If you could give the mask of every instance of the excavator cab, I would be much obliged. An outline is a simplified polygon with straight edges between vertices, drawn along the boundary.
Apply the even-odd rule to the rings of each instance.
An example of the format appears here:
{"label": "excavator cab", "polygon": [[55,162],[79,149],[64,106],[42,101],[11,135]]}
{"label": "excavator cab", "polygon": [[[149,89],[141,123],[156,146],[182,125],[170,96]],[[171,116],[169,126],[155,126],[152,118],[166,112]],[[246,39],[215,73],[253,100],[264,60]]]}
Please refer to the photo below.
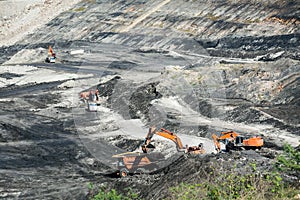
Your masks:
{"label": "excavator cab", "polygon": [[215,134],[212,135],[213,141],[214,141],[217,152],[220,152],[221,150],[221,143],[224,143],[226,151],[228,151],[236,149],[259,149],[263,146],[264,142],[263,143],[263,138],[259,137],[260,136],[256,137],[246,138],[233,131],[229,131],[227,132],[221,132],[221,136],[219,136],[219,137]]}
{"label": "excavator cab", "polygon": [[244,137],[242,136],[237,136],[235,140],[236,147],[237,146],[243,146]]}

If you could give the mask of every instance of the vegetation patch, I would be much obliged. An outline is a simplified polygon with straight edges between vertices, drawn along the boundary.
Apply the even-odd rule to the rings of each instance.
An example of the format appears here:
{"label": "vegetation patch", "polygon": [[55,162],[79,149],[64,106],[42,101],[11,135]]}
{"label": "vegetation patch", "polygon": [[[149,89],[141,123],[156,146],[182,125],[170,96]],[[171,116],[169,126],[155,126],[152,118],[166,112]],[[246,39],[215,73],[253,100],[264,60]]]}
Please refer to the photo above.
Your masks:
{"label": "vegetation patch", "polygon": [[207,13],[207,18],[213,21],[216,21],[220,19],[220,17],[215,15],[211,13],[209,13],[208,15]]}
{"label": "vegetation patch", "polygon": [[297,175],[300,171],[299,163],[300,157],[299,147],[294,148],[287,144],[286,143],[283,154],[277,157],[276,164],[272,172],[259,172],[255,163],[249,164],[248,169],[249,173],[244,174],[238,172],[237,168],[233,168],[233,170],[228,172],[222,172],[211,166],[208,177],[200,183],[191,183],[183,182],[176,186],[169,189],[168,198],[165,199],[209,199],[213,200],[230,199],[260,199],[264,200],[273,199],[297,199],[300,194],[300,190],[299,183],[292,183],[284,180],[283,178],[287,173]]}
{"label": "vegetation patch", "polygon": [[75,8],[71,11],[76,12],[82,12],[86,10],[86,8],[84,7],[77,7],[79,8]]}
{"label": "vegetation patch", "polygon": [[91,200],[129,200],[140,199],[137,194],[133,192],[130,188],[128,189],[126,194],[122,194],[118,192],[114,189],[107,189],[107,188],[103,186],[99,188],[97,188],[91,183],[89,183],[88,186],[89,192],[88,199]]}

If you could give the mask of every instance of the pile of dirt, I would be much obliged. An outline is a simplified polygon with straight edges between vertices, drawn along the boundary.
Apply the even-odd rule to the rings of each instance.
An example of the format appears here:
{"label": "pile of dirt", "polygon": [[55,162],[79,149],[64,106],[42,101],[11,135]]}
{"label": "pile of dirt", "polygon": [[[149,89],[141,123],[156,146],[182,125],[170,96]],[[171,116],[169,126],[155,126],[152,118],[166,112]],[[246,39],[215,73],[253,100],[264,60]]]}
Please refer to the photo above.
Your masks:
{"label": "pile of dirt", "polygon": [[[102,83],[98,85],[97,84],[97,88],[99,92],[99,96],[102,97],[111,97],[114,91],[114,89],[116,85],[121,78],[120,76],[116,76],[114,77],[108,81],[104,83]],[[109,99],[108,101],[110,101]]]}
{"label": "pile of dirt", "polygon": [[120,135],[113,137],[105,138],[105,141],[118,147],[128,152],[132,152],[136,150],[141,147],[142,141],[140,140],[128,139],[128,138],[121,135]]}
{"label": "pile of dirt", "polygon": [[129,108],[129,113],[131,117],[131,118],[135,119],[136,118],[145,118],[149,120],[149,110],[151,103],[152,100],[157,99],[162,97],[162,93],[161,95],[157,90],[156,87],[159,83],[157,82],[155,83],[150,83],[142,86],[136,89],[132,94],[129,100],[130,101]]}

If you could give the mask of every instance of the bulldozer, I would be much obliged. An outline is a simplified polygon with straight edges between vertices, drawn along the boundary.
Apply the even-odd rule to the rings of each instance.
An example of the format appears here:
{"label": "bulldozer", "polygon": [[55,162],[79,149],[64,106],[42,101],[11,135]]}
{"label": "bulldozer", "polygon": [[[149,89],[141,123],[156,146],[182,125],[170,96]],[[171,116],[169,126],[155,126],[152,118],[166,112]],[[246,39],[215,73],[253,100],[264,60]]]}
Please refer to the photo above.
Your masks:
{"label": "bulldozer", "polygon": [[174,133],[167,130],[163,128],[159,129],[161,130],[157,132],[155,127],[151,127],[145,139],[144,140],[142,147],[142,151],[145,153],[148,153],[150,147],[151,148],[155,148],[151,143],[152,138],[154,134],[161,136],[165,138],[169,139],[175,143],[176,147],[178,152],[183,152],[191,154],[204,154],[205,152],[204,147],[203,149],[203,144],[201,143],[197,146],[190,146],[190,147],[187,145],[184,147],[182,143],[180,138]]}
{"label": "bulldozer", "polygon": [[246,138],[243,136],[233,131],[229,131],[225,132],[221,132],[221,134],[222,135],[218,136],[215,134],[212,135],[212,136],[217,152],[221,152],[221,144],[222,142],[225,146],[225,151],[235,150],[252,149],[260,149],[263,145],[264,143],[263,138],[260,137],[260,136],[248,138]]}

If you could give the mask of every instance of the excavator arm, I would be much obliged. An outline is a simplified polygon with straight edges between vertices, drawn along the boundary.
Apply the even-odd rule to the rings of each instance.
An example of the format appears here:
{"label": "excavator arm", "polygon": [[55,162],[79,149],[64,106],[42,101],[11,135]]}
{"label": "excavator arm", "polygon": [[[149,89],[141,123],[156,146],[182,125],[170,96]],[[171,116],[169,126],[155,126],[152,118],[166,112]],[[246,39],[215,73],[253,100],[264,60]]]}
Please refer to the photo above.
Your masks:
{"label": "excavator arm", "polygon": [[173,133],[165,129],[161,128],[161,131],[157,132],[156,133],[156,134],[168,139],[172,140],[176,145],[178,151],[182,151],[184,148],[180,139],[181,138],[179,138]]}
{"label": "excavator arm", "polygon": [[142,146],[142,149],[144,153],[147,153],[148,151],[149,146],[152,147],[150,143],[152,138],[154,134],[158,135],[171,140],[175,143],[178,151],[186,150],[183,147],[181,140],[173,133],[165,129],[161,128],[161,131],[155,131],[157,130],[153,127],[152,127],[148,129],[150,130],[149,131],[146,137]]}
{"label": "excavator arm", "polygon": [[150,145],[150,143],[152,138],[155,133],[156,128],[155,127],[151,127],[151,129],[150,127],[147,135],[146,138],[145,138],[143,143],[142,146],[142,151],[145,153],[149,152],[148,151],[149,146],[153,147]]}
{"label": "excavator arm", "polygon": [[161,136],[170,140],[174,142],[176,146],[177,150],[177,151],[181,152],[183,151],[187,153],[200,154],[201,154],[205,153],[205,149],[204,151],[202,144],[198,146],[188,147],[189,146],[183,147],[183,145],[181,139],[174,133],[162,128],[161,127],[161,131],[155,131],[157,130],[153,127],[152,127],[148,129],[150,130],[149,131],[146,137],[142,146],[142,149],[144,153],[146,153],[148,152],[148,148],[153,148],[154,146],[150,144],[152,138],[154,134]]}

